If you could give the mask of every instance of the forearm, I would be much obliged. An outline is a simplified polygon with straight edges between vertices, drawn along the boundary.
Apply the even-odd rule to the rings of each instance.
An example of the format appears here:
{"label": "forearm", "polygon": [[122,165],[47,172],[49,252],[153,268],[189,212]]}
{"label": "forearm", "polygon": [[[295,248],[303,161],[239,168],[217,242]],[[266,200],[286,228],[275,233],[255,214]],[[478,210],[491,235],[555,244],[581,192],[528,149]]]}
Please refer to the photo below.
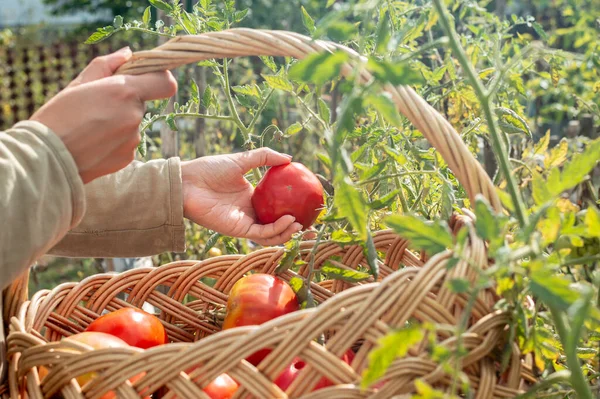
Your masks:
{"label": "forearm", "polygon": [[70,154],[59,138],[50,130],[36,122],[22,122],[5,132],[0,132],[0,214],[4,225],[0,232],[0,280],[2,288],[6,286],[53,246],[72,228],[78,224],[85,212],[84,186],[79,176],[77,167]]}
{"label": "forearm", "polygon": [[132,257],[147,256],[169,251],[180,252],[185,250],[183,214],[183,206],[180,163],[178,157],[165,160],[155,160],[144,163],[136,161],[120,171],[95,180],[85,186],[85,194],[87,209],[85,216],[77,226],[67,233],[61,241],[48,252],[56,256],[77,257]]}

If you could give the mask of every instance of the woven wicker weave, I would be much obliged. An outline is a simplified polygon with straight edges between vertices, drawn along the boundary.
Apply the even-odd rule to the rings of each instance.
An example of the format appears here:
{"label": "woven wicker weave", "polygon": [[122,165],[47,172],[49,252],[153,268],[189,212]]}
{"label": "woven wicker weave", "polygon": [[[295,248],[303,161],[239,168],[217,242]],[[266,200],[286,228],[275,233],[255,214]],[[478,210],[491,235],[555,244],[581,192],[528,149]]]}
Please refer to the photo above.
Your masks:
{"label": "woven wicker weave", "polygon": [[[474,267],[485,269],[488,263],[485,245],[472,230],[473,215],[465,210],[466,215],[454,216],[449,225],[456,231],[462,226],[469,229],[470,238],[465,254],[469,261],[461,261],[451,269],[447,267],[451,251],[435,254],[426,260],[409,249],[409,243],[391,231],[379,231],[374,234],[375,247],[386,255],[381,268],[381,281],[352,284],[332,280],[313,285],[312,291],[319,306],[284,316],[263,325],[220,331],[218,319],[211,310],[226,303],[228,293],[234,283],[250,270],[273,274],[284,253],[283,247],[266,248],[246,255],[227,255],[200,261],[175,262],[155,268],[134,269],[120,274],[100,274],[76,283],[63,284],[50,291],[40,291],[17,309],[18,299],[5,302],[5,314],[11,315],[8,347],[10,359],[9,390],[12,398],[47,398],[58,392],[66,398],[99,398],[111,389],[124,398],[137,398],[146,392],[158,392],[166,398],[207,398],[201,388],[225,371],[241,384],[235,398],[388,398],[414,392],[414,381],[420,378],[442,390],[450,390],[451,378],[432,357],[428,337],[405,357],[396,360],[381,381],[379,390],[363,390],[357,385],[379,338],[410,321],[430,322],[443,326],[457,326],[470,298],[450,291],[447,281],[459,277],[474,281],[476,274]],[[288,32],[241,29],[177,37],[155,49],[136,53],[117,73],[134,74],[168,69],[205,59],[263,55],[303,57],[313,52],[340,49],[351,54],[355,63],[365,60],[346,47]],[[515,344],[506,341],[508,316],[492,308],[498,299],[492,289],[481,293],[474,303],[461,343],[468,353],[459,365],[468,377],[478,399],[513,397],[535,379]],[[448,122],[409,87],[385,87],[400,110],[439,151],[473,200],[480,193],[497,209],[501,207],[491,181]],[[80,332],[104,311],[129,306],[140,308],[147,302],[159,309],[172,344],[146,350],[134,348],[96,351],[85,354],[86,347],[59,341],[61,337]],[[337,265],[354,269],[366,264],[361,246],[342,246],[324,241],[314,253],[316,269],[333,257],[338,257]],[[272,381],[298,355],[308,364],[287,392],[282,392]],[[448,329],[440,329],[436,334],[437,346],[453,350],[459,344],[456,335]],[[266,346],[274,351],[256,368],[242,359]],[[89,371],[99,371],[98,377],[82,391],[73,378]],[[514,347],[508,369],[502,373],[497,360],[507,344]],[[12,293],[6,297],[22,298],[27,275],[11,287]],[[308,260],[313,252],[314,241],[302,242],[299,257]],[[358,351],[350,367],[339,359],[350,346]],[[327,376],[336,386],[310,392],[322,376]],[[217,284],[212,288],[200,282],[201,277],[216,277]],[[51,370],[40,384],[38,372],[40,365]],[[147,373],[132,386],[127,380],[141,372]],[[281,277],[288,280],[297,274],[288,270]],[[193,366],[199,366],[191,376],[184,373]],[[325,338],[325,347],[315,342],[320,336]],[[348,74],[353,65],[345,65],[341,72]],[[365,71],[361,78],[366,82],[372,78]]]}

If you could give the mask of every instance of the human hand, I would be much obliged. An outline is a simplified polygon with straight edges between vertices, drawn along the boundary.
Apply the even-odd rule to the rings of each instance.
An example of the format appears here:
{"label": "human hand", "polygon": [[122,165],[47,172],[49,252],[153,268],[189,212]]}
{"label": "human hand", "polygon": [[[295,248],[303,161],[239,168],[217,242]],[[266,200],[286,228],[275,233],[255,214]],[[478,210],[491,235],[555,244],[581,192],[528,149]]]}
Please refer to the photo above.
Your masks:
{"label": "human hand", "polygon": [[202,157],[191,161],[185,161],[181,163],[183,188],[184,216],[194,222],[204,227],[228,236],[248,238],[262,245],[278,245],[290,240],[293,234],[301,230],[302,226],[291,215],[287,215],[270,224],[262,225],[257,223],[251,200],[254,189],[244,176],[248,171],[261,166],[274,166],[291,162],[291,156],[278,153],[266,147],[254,150],[235,154]]}
{"label": "human hand", "polygon": [[118,171],[133,161],[136,149],[141,139],[138,129],[145,112],[145,101],[171,97],[177,91],[177,83],[170,72],[151,73],[137,76],[112,75],[132,54],[127,48],[106,56],[95,58],[71,84],[39,109],[30,119],[42,123],[56,133],[73,156],[84,184],[104,175]]}

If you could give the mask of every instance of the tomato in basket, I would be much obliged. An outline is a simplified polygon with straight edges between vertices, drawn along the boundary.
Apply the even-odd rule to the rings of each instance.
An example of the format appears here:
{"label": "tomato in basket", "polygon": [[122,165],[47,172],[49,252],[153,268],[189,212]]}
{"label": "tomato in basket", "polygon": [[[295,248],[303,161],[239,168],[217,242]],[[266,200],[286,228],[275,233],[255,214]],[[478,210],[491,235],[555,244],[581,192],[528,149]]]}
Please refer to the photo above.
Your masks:
{"label": "tomato in basket", "polygon": [[[277,277],[267,274],[259,273],[243,277],[235,283],[229,295],[226,310],[226,314],[222,328],[224,330],[236,327],[261,324],[278,317],[299,310],[300,308],[296,294],[286,282]],[[255,366],[270,353],[270,349],[262,349],[245,359]]]}
{"label": "tomato in basket", "polygon": [[123,340],[129,345],[144,349],[168,343],[168,338],[164,326],[157,317],[142,310],[130,308],[123,308],[101,316],[90,324],[85,331],[96,332],[101,332],[110,334]]}
{"label": "tomato in basket", "polygon": [[[101,332],[82,332],[65,338],[62,340],[67,340],[79,342],[90,346],[95,349],[130,347],[125,341],[115,336]],[[97,373],[93,372],[90,372],[79,376],[75,379],[81,387],[82,387],[94,378],[95,378]],[[129,379],[132,384],[143,377],[145,373],[143,372]],[[115,398],[115,392],[109,392],[100,398],[103,399],[111,399]]]}
{"label": "tomato in basket", "polygon": [[[296,358],[277,378],[274,382],[278,387],[284,391],[287,390],[292,383],[296,378],[305,365],[305,362],[298,358]],[[323,376],[313,389],[315,391],[333,385],[333,382]],[[349,348],[342,357],[343,361],[348,364],[351,364],[355,356],[354,352]]]}
{"label": "tomato in basket", "polygon": [[269,169],[257,185],[251,198],[252,204],[258,220],[261,224],[268,224],[274,222],[284,215],[294,216],[296,221],[302,225],[304,229],[308,229],[316,220],[324,205],[323,186],[317,177],[301,163],[292,162],[285,165],[274,166]]}
{"label": "tomato in basket", "polygon": [[239,387],[239,384],[228,375],[224,373],[219,376],[214,380],[209,383],[203,390],[211,399],[230,399],[235,393]]}

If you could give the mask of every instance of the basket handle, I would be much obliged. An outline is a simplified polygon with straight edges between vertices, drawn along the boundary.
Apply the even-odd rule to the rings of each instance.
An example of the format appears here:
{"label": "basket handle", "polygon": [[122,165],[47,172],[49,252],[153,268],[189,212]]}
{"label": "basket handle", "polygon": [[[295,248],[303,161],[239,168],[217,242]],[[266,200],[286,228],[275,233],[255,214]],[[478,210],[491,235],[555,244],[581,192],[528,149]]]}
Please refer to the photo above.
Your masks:
{"label": "basket handle", "polygon": [[[133,75],[167,70],[183,65],[209,59],[232,58],[247,56],[288,56],[300,59],[314,52],[343,50],[354,58],[366,60],[352,49],[332,42],[317,40],[293,32],[273,30],[262,30],[243,28],[234,28],[224,31],[174,37],[167,42],[153,49],[134,53],[131,59],[121,66],[116,73]],[[471,202],[475,203],[475,197],[480,194],[487,199],[494,209],[501,211],[502,207],[492,181],[449,122],[410,87],[387,84],[384,89],[389,94],[399,110],[426,138],[439,152],[468,194]],[[364,69],[360,77],[363,83],[369,81],[373,76]],[[347,76],[352,72],[352,66],[347,63],[342,69],[342,75]]]}

